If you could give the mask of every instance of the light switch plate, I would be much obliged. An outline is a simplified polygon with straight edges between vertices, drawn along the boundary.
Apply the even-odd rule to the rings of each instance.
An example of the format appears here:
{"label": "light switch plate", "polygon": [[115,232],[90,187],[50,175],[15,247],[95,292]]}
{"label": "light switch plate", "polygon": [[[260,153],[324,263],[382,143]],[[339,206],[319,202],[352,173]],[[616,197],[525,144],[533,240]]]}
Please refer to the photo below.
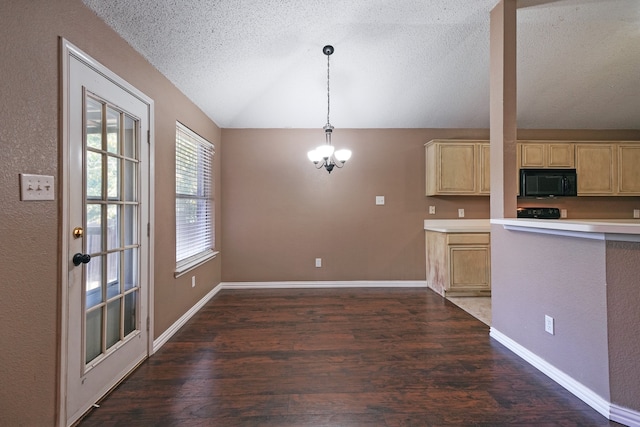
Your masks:
{"label": "light switch plate", "polygon": [[385,197],[383,196],[376,196],[375,203],[376,201],[376,205],[384,205],[385,203]]}
{"label": "light switch plate", "polygon": [[45,175],[24,174],[20,174],[20,192],[22,201],[56,200],[55,199],[54,177]]}

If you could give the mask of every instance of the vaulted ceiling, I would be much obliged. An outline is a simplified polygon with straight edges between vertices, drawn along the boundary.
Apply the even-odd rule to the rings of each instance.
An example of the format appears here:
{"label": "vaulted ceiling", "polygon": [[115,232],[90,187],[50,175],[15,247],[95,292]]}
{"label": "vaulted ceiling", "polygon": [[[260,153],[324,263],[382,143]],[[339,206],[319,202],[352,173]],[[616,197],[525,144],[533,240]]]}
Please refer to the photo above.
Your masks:
{"label": "vaulted ceiling", "polygon": [[[327,58],[322,51],[323,45],[332,44],[336,51],[330,58],[331,123],[337,128],[489,128],[489,13],[498,0],[236,0],[82,0],[222,128],[322,128],[327,119]],[[523,128],[607,129],[640,129],[640,0],[518,0],[518,127]]]}

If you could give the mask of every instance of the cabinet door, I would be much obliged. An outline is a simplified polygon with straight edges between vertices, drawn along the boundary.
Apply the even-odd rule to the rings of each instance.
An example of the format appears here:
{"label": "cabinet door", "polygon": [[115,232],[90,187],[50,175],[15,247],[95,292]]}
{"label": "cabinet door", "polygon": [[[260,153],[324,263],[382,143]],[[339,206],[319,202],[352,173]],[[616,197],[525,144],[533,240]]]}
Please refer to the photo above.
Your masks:
{"label": "cabinet door", "polygon": [[541,168],[545,167],[545,144],[524,143],[520,145],[521,151],[521,156],[520,158],[521,162],[520,166],[526,168],[526,167]]}
{"label": "cabinet door", "polygon": [[548,144],[547,151],[547,162],[545,166],[552,168],[573,168],[575,164],[574,145],[570,143],[562,143],[558,144]]}
{"label": "cabinet door", "polygon": [[457,291],[461,292],[478,291],[490,291],[490,261],[489,248],[486,246],[450,246],[449,250],[450,264],[450,281],[448,290],[452,293]]}
{"label": "cabinet door", "polygon": [[490,144],[481,143],[478,144],[479,148],[480,168],[479,191],[482,194],[490,194]]}
{"label": "cabinet door", "polygon": [[615,191],[614,173],[615,167],[614,144],[576,144],[575,148],[576,152],[577,188],[578,196],[599,195],[613,195]]}
{"label": "cabinet door", "polygon": [[453,143],[451,144],[439,144],[437,147],[437,166],[438,174],[437,178],[438,184],[437,189],[439,194],[471,194],[476,192],[476,185],[477,167],[475,147],[475,143]]}
{"label": "cabinet door", "polygon": [[640,195],[640,145],[636,144],[619,144],[617,148],[618,158],[618,193],[621,195]]}

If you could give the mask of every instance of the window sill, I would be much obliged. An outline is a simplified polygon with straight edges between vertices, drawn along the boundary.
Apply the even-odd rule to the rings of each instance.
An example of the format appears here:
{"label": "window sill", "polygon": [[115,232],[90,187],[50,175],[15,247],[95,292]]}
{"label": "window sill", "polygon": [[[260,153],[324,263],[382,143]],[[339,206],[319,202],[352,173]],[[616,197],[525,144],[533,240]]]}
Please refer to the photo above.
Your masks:
{"label": "window sill", "polygon": [[213,251],[213,250],[195,258],[182,263],[176,267],[176,269],[174,272],[174,277],[177,278],[213,259],[219,254],[219,251]]}

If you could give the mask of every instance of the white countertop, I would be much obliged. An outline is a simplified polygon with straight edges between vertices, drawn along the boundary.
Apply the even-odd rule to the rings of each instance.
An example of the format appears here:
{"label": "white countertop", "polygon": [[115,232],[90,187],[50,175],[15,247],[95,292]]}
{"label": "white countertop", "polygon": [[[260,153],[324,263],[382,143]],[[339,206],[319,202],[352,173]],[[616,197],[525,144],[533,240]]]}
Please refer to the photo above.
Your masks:
{"label": "white countertop", "polygon": [[433,231],[447,233],[477,233],[482,232],[489,233],[491,229],[491,225],[489,219],[447,219],[443,220],[424,220],[424,230],[429,231]]}
{"label": "white countertop", "polygon": [[543,219],[513,218],[504,218],[502,219],[491,219],[489,223],[494,224],[503,225],[505,229],[571,236],[595,239],[606,240],[640,241],[640,219],[559,219],[555,220]]}

